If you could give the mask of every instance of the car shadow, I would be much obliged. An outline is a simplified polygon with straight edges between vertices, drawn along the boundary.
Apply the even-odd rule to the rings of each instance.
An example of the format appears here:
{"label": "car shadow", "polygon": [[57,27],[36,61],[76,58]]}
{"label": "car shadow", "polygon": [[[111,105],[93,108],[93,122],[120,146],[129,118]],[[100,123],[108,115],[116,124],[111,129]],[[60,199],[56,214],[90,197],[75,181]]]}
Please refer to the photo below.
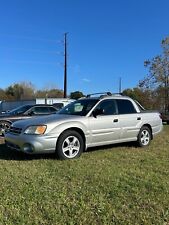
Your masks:
{"label": "car shadow", "polygon": [[[6,147],[7,146],[3,143],[1,144],[0,145],[0,159],[3,160],[9,160],[22,161],[26,160],[28,161],[32,160],[49,159],[57,159],[55,155],[56,154],[35,154],[31,155],[21,152],[15,151],[17,150],[12,150]],[[114,150],[118,147],[132,147],[137,148],[137,146],[134,141],[129,143],[126,143],[114,144],[102,146],[96,147],[91,147],[87,149],[87,151],[83,152],[86,154],[100,150]]]}
{"label": "car shadow", "polygon": [[128,147],[130,148],[132,147],[137,149],[138,148],[136,143],[134,142],[124,142],[126,143],[121,143],[106,145],[101,146],[97,147],[91,147],[87,149],[86,153],[91,152],[97,151],[100,150],[114,150],[119,147],[121,148],[122,147],[126,147],[124,148]]}
{"label": "car shadow", "polygon": [[27,161],[31,160],[48,159],[56,159],[55,154],[38,154],[32,155],[26,154],[22,152],[19,152],[15,150],[10,150],[12,149],[7,148],[5,144],[0,144],[0,160],[11,160],[20,161],[29,160]]}

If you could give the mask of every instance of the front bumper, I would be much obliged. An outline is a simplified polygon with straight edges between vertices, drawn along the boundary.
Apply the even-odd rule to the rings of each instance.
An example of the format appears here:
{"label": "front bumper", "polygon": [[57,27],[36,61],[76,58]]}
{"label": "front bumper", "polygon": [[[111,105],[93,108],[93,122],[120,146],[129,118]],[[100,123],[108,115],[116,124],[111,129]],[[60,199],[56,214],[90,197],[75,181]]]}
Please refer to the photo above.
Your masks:
{"label": "front bumper", "polygon": [[44,135],[28,135],[24,134],[16,135],[8,133],[6,133],[5,136],[5,142],[8,148],[15,149],[15,150],[24,152],[30,154],[50,153],[54,153],[56,148],[57,137],[56,136]]}

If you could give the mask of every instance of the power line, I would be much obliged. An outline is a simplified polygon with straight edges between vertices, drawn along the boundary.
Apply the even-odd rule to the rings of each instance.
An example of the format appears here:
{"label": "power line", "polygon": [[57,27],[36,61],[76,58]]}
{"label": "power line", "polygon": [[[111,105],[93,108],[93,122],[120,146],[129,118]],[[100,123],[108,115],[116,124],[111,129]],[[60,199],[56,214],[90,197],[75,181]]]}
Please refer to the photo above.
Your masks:
{"label": "power line", "polygon": [[37,37],[27,36],[15,35],[11,34],[13,35],[9,34],[0,34],[0,37],[10,38],[19,39],[26,39],[30,40],[37,41],[49,42],[60,43],[60,41],[55,39],[43,38]]}
{"label": "power line", "polygon": [[58,51],[52,51],[40,49],[33,49],[21,48],[17,48],[0,46],[1,49],[10,50],[18,51],[33,52],[40,53],[55,54],[59,55],[64,54]]}
{"label": "power line", "polygon": [[0,60],[0,62],[5,63],[10,63],[25,64],[36,64],[49,65],[53,65],[60,66],[63,64],[54,62],[39,61],[24,60]]}

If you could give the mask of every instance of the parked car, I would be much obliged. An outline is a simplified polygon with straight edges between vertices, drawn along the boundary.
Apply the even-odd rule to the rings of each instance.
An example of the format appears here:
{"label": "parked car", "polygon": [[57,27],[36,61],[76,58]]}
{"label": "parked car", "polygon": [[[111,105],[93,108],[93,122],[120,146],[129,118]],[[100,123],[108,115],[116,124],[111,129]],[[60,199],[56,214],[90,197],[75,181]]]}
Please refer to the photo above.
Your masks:
{"label": "parked car", "polygon": [[58,111],[67,105],[76,100],[72,99],[62,98],[59,98],[56,100],[55,101],[53,104],[53,105]]}
{"label": "parked car", "polygon": [[169,124],[169,112],[162,112],[161,114],[162,120],[163,122]]}
{"label": "parked car", "polygon": [[154,136],[162,130],[162,121],[158,112],[146,111],[136,102],[129,97],[114,95],[109,94],[98,97],[94,97],[88,96],[85,98],[80,99],[66,106],[54,115],[30,119],[13,123],[9,131],[5,135],[5,140],[6,144],[9,148],[31,154],[36,153],[54,153],[61,159],[71,159],[79,157],[83,151],[90,147],[118,143],[133,141],[137,142],[140,147],[145,147],[149,145]]}
{"label": "parked car", "polygon": [[40,104],[38,105],[24,105],[10,111],[2,114],[0,116],[0,136],[4,136],[4,134],[10,127],[12,123],[18,120],[26,119],[30,118],[34,116],[38,116],[52,114],[57,112],[57,109],[50,105]]}

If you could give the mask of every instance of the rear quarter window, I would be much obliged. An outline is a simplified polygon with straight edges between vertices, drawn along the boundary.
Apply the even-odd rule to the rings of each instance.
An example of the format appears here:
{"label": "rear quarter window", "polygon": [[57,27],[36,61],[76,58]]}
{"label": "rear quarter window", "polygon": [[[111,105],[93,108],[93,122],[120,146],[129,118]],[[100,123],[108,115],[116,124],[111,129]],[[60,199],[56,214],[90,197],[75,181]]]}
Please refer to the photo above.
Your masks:
{"label": "rear quarter window", "polygon": [[118,114],[129,114],[136,113],[136,109],[134,108],[133,104],[130,100],[122,99],[118,99],[116,100],[118,109]]}
{"label": "rear quarter window", "polygon": [[62,103],[54,103],[53,106],[58,110],[59,110],[64,107],[64,104]]}
{"label": "rear quarter window", "polygon": [[54,113],[58,110],[57,109],[53,107],[49,107],[48,109],[50,113]]}

